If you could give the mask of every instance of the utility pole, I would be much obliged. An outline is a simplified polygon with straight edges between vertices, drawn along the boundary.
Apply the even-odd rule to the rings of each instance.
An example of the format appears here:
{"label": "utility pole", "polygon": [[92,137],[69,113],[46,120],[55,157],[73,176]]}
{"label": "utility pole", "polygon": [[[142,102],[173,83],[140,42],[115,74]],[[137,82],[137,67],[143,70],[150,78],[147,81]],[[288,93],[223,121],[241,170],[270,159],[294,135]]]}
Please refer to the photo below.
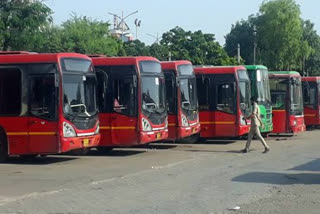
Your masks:
{"label": "utility pole", "polygon": [[254,39],[254,43],[253,58],[253,63],[255,66],[256,62],[256,46],[257,48],[256,35],[257,33],[256,26],[253,26]]}
{"label": "utility pole", "polygon": [[241,60],[240,59],[241,54],[240,53],[240,45],[238,42],[237,49],[237,57],[239,65]]}
{"label": "utility pole", "polygon": [[172,59],[171,60],[172,54],[170,50],[169,52],[169,57],[168,61],[171,61]]}

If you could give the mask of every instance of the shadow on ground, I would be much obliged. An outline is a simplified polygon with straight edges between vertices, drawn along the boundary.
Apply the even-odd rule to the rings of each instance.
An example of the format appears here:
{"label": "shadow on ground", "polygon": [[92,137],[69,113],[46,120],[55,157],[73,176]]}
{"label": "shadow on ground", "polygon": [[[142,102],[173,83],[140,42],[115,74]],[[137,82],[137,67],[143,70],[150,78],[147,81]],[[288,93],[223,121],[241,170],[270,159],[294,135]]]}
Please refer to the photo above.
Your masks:
{"label": "shadow on ground", "polygon": [[303,173],[295,174],[280,173],[266,172],[252,172],[242,175],[238,176],[232,179],[232,181],[238,182],[251,183],[262,183],[267,184],[282,185],[303,184],[307,185],[320,184],[320,174]]}
{"label": "shadow on ground", "polygon": [[290,169],[288,170],[303,171],[320,171],[320,159],[316,159],[316,160],[311,161],[307,163],[300,165]]}
{"label": "shadow on ground", "polygon": [[29,158],[13,157],[9,158],[9,160],[5,163],[2,164],[7,164],[26,165],[48,165],[53,164],[70,161],[77,159],[76,157],[62,157],[52,156],[49,156],[45,157],[35,157]]}
{"label": "shadow on ground", "polygon": [[131,156],[141,154],[147,152],[145,151],[130,149],[113,149],[113,150],[106,152],[100,152],[96,150],[92,150],[82,156],[93,156],[98,157],[96,156],[107,157],[120,157]]}

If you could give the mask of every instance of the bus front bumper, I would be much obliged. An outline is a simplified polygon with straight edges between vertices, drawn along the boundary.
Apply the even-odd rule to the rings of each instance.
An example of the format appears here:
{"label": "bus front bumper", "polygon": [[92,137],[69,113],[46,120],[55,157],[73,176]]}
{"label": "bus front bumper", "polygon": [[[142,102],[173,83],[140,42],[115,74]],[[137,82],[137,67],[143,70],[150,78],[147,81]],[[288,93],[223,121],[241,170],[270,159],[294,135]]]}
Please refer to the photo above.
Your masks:
{"label": "bus front bumper", "polygon": [[100,134],[96,134],[96,135],[85,136],[81,137],[74,137],[68,138],[62,137],[60,143],[61,141],[61,147],[60,152],[62,153],[77,149],[81,149],[86,148],[96,147],[99,145],[100,137],[101,137]]}
{"label": "bus front bumper", "polygon": [[162,130],[156,131],[140,132],[140,142],[141,144],[145,144],[147,143],[159,141],[168,139],[168,129],[164,129]]}

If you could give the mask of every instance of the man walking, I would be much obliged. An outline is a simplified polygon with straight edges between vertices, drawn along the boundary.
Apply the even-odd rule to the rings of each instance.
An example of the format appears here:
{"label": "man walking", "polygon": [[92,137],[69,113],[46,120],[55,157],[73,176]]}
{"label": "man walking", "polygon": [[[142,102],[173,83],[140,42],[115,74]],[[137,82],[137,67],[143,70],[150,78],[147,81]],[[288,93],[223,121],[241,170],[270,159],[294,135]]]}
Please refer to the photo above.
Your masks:
{"label": "man walking", "polygon": [[261,135],[259,127],[262,126],[262,127],[264,126],[261,119],[260,114],[260,109],[254,97],[253,98],[252,96],[251,101],[253,107],[253,111],[252,114],[247,118],[250,119],[251,119],[251,126],[246,145],[245,149],[242,150],[243,153],[245,153],[249,152],[250,145],[253,137],[256,136],[261,142],[265,148],[265,151],[262,153],[266,153],[270,151],[270,149],[269,147]]}

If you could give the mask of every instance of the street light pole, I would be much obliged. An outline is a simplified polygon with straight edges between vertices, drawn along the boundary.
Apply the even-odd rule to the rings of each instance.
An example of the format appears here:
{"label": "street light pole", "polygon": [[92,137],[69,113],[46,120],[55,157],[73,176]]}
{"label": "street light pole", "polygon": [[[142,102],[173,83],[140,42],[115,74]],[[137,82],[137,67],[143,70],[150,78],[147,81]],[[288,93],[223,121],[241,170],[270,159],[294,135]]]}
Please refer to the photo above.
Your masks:
{"label": "street light pole", "polygon": [[256,49],[257,45],[256,40],[256,32],[257,34],[256,26],[253,26],[254,39],[254,43],[253,58],[253,63],[255,66],[256,62]]}

